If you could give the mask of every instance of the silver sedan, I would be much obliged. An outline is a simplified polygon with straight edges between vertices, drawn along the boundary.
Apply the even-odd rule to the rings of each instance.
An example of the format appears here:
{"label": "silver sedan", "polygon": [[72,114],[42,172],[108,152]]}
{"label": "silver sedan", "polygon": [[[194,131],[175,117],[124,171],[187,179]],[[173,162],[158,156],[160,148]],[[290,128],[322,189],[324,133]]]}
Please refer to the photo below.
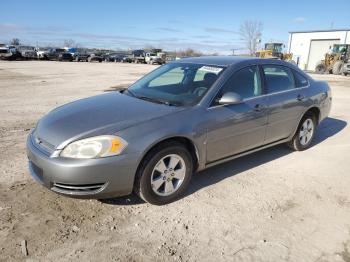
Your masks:
{"label": "silver sedan", "polygon": [[50,112],[41,119],[27,140],[27,150],[30,173],[37,181],[53,191],[68,196],[82,198],[109,198],[129,194],[133,191],[146,201],[158,205],[169,203],[181,197],[188,186],[193,173],[211,166],[278,144],[285,143],[293,149],[301,151],[311,146],[318,124],[328,116],[331,106],[331,92],[326,82],[316,81],[293,65],[282,61],[265,59],[215,56],[183,59],[163,65],[145,76],[124,91],[107,93],[73,102],[60,107]]}

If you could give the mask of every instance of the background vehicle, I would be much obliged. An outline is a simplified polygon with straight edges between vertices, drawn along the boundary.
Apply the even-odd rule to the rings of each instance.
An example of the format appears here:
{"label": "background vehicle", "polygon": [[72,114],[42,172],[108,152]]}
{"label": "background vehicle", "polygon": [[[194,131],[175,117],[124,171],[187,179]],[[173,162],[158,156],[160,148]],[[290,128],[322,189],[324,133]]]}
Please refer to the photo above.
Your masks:
{"label": "background vehicle", "polygon": [[16,49],[20,54],[22,58],[27,59],[37,59],[37,53],[35,49],[35,47],[31,46],[18,46]]}
{"label": "background vehicle", "polygon": [[147,51],[140,49],[141,50],[136,50],[132,51],[132,53],[129,57],[132,62],[135,63],[146,63],[151,64],[155,63],[160,64],[164,64],[166,61],[166,55],[163,51],[162,53],[162,49],[151,49],[148,51]]}
{"label": "background vehicle", "polygon": [[283,53],[283,49],[284,45],[283,43],[279,43],[269,42],[271,43],[266,43],[264,49],[260,50],[259,49],[256,53],[256,56],[262,58],[274,58],[282,60],[293,63],[295,63],[293,59],[292,61],[293,55],[294,54],[288,53]]}
{"label": "background vehicle", "polygon": [[12,54],[8,46],[4,44],[0,44],[0,59],[9,59],[12,55]]}
{"label": "background vehicle", "polygon": [[97,54],[93,53],[94,54],[90,54],[88,58],[88,62],[102,62],[103,60],[102,54],[98,54],[97,52]]}
{"label": "background vehicle", "polygon": [[58,60],[61,61],[71,61],[69,62],[73,61],[73,55],[71,53],[67,52],[63,52],[58,55]]}
{"label": "background vehicle", "polygon": [[51,48],[46,54],[47,58],[50,60],[58,60],[59,58],[59,54],[66,52],[66,50],[62,48]]}
{"label": "background vehicle", "polygon": [[88,62],[88,57],[89,59],[90,54],[85,51],[80,51],[76,52],[73,56],[74,60],[77,62],[83,61]]}
{"label": "background vehicle", "polygon": [[109,62],[122,62],[123,60],[126,56],[125,54],[115,53],[109,53],[111,54],[106,54],[104,57],[104,61]]}
{"label": "background vehicle", "polygon": [[165,63],[166,59],[166,54],[162,52],[158,52],[156,53],[146,53],[145,56],[145,62],[148,64],[157,64],[161,65]]}
{"label": "background vehicle", "polygon": [[129,56],[125,56],[122,60],[121,62],[124,63],[132,63],[133,61],[131,57]]}
{"label": "background vehicle", "polygon": [[320,73],[322,74],[327,72],[330,73],[337,75],[344,73],[345,75],[349,73],[348,65],[350,57],[350,44],[335,44],[334,43],[333,48],[330,49],[330,52],[325,54],[325,58],[317,63],[315,70],[316,73]]}
{"label": "background vehicle", "polygon": [[47,54],[49,52],[50,48],[41,47],[36,49],[37,54],[37,58],[42,60],[46,60],[48,59]]}

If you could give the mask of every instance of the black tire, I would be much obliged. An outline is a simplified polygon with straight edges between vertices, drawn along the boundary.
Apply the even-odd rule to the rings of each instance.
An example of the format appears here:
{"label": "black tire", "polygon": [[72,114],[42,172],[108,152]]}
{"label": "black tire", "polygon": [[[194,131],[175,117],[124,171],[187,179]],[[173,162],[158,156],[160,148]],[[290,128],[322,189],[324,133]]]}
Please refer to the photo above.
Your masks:
{"label": "black tire", "polygon": [[[295,133],[292,139],[287,144],[290,148],[296,151],[302,151],[310,147],[312,142],[315,135],[317,126],[316,117],[313,113],[309,112],[305,114],[301,120]],[[300,140],[300,133],[302,129],[303,125],[309,118],[312,121],[313,125],[313,130],[311,138],[309,139],[308,140],[306,144],[302,144]]]}
{"label": "black tire", "polygon": [[340,75],[342,73],[343,63],[343,62],[339,60],[340,61],[336,61],[333,65],[333,67],[332,71],[334,75]]}
{"label": "black tire", "polygon": [[324,74],[326,72],[327,68],[325,64],[321,62],[320,62],[316,65],[315,72],[319,74]]}
{"label": "black tire", "polygon": [[[135,180],[134,187],[134,192],[142,199],[147,202],[151,204],[158,205],[162,205],[170,203],[180,198],[185,192],[190,182],[193,170],[193,160],[189,152],[181,143],[175,142],[168,142],[159,145],[152,149],[146,156],[141,163],[138,169]],[[166,196],[161,196],[155,193],[152,187],[151,182],[153,170],[157,163],[163,158],[171,154],[175,154],[179,156],[184,160],[186,171],[185,176],[183,180],[178,189],[171,194]]]}

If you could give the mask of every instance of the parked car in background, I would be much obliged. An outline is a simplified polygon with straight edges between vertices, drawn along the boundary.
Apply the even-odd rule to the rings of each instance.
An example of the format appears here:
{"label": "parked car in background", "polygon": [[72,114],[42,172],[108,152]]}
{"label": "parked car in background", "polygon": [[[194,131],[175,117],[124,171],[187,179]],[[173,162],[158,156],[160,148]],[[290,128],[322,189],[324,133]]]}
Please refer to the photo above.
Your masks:
{"label": "parked car in background", "polygon": [[48,59],[47,54],[49,52],[50,48],[46,47],[41,47],[36,49],[37,54],[37,58],[41,60],[46,60]]}
{"label": "parked car in background", "polygon": [[16,48],[17,50],[20,54],[22,58],[27,59],[37,59],[37,53],[35,49],[35,47],[31,46],[17,46]]}
{"label": "parked car in background", "polygon": [[90,56],[88,58],[88,62],[102,62],[103,60],[103,58],[101,54],[97,54],[93,53],[94,54],[90,54]]}
{"label": "parked car in background", "polygon": [[163,52],[151,53],[147,52],[146,54],[145,52],[145,62],[148,64],[157,64],[161,65],[165,63],[166,61],[166,54]]}
{"label": "parked car in background", "polygon": [[74,60],[77,62],[83,61],[88,62],[88,57],[89,59],[90,54],[85,51],[80,51],[76,52],[73,56]]}
{"label": "parked car in background", "polygon": [[0,44],[0,59],[6,60],[11,59],[9,58],[13,55],[12,54],[8,46],[4,44]]}
{"label": "parked car in background", "polygon": [[104,57],[104,61],[109,62],[122,62],[122,60],[127,56],[124,54],[116,53],[112,53],[110,54],[106,54]]}
{"label": "parked car in background", "polygon": [[62,48],[51,48],[46,54],[46,55],[49,60],[57,60],[59,59],[59,55],[62,53],[66,52],[66,50]]}
{"label": "parked car in background", "polygon": [[181,59],[159,67],[136,82],[126,90],[113,92],[79,100],[59,107],[42,118],[28,137],[27,146],[30,174],[40,183],[57,193],[72,197],[83,198],[107,198],[129,194],[133,191],[149,203],[160,205],[174,201],[184,194],[188,186],[193,172],[279,144],[285,143],[294,150],[301,151],[310,147],[319,123],[329,115],[332,99],[331,90],[326,82],[316,81],[291,63],[279,60],[242,57],[223,57],[217,56]]}
{"label": "parked car in background", "polygon": [[123,58],[121,62],[124,63],[132,63],[133,61],[131,57],[130,56],[127,56],[123,57]]}
{"label": "parked car in background", "polygon": [[60,61],[69,61],[69,62],[73,61],[73,55],[71,53],[67,52],[63,52],[59,54],[58,59]]}

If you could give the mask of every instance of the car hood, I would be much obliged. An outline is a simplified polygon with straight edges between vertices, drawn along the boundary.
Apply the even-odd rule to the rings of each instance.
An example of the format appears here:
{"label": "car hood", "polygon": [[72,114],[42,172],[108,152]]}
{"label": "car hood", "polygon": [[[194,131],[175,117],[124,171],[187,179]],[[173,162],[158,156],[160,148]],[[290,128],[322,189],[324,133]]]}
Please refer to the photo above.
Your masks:
{"label": "car hood", "polygon": [[39,121],[35,130],[35,136],[36,138],[49,144],[51,148],[61,149],[71,142],[82,138],[104,134],[111,134],[136,124],[183,110],[184,108],[158,104],[136,98],[116,92],[111,92],[106,94],[96,96],[76,101],[62,106],[55,109],[46,115]]}

